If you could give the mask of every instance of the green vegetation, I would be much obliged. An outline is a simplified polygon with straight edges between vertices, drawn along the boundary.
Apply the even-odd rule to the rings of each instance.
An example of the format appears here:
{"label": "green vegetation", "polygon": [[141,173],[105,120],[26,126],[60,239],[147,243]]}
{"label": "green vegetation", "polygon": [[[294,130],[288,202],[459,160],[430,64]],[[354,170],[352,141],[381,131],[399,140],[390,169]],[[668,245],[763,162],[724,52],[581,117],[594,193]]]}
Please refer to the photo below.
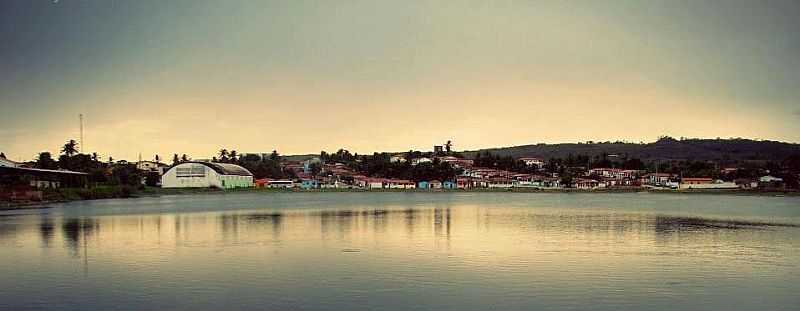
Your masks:
{"label": "green vegetation", "polygon": [[242,156],[235,150],[229,151],[223,148],[219,152],[219,157],[213,157],[212,162],[237,164],[249,170],[253,175],[255,179],[266,178],[280,179],[287,178],[296,178],[295,173],[290,171],[284,171],[281,166],[281,157],[275,149],[268,156],[264,156],[255,154],[249,154]]}
{"label": "green vegetation", "polygon": [[569,155],[586,155],[592,157],[604,154],[623,156],[640,159],[646,162],[658,160],[715,161],[725,164],[729,161],[782,161],[790,156],[800,154],[800,144],[763,140],[754,140],[738,138],[724,139],[707,139],[685,138],[675,139],[668,136],[664,136],[652,143],[639,143],[618,141],[614,142],[593,142],[525,145],[512,147],[483,149],[463,152],[465,157],[474,158],[477,153],[487,151],[500,156],[524,157],[557,158],[565,158]]}
{"label": "green vegetation", "polygon": [[106,185],[89,188],[68,188],[44,189],[43,198],[46,201],[62,201],[85,200],[99,199],[120,198],[126,198],[131,197],[138,192],[138,188],[127,185],[105,186]]}
{"label": "green vegetation", "polygon": [[387,153],[376,153],[370,156],[359,156],[358,161],[349,164],[359,172],[367,176],[390,178],[404,179],[416,181],[427,180],[438,180],[442,181],[449,180],[453,180],[460,172],[448,163],[440,162],[439,159],[434,159],[430,162],[422,162],[416,165],[412,165],[411,161],[413,158],[400,162],[390,162],[390,155]]}

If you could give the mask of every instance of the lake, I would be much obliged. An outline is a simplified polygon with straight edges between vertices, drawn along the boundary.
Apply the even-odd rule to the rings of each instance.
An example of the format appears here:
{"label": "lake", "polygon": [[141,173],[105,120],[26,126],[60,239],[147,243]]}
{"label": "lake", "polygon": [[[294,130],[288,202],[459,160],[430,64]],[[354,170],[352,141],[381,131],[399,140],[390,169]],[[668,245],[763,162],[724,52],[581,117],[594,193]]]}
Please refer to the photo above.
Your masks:
{"label": "lake", "polygon": [[0,309],[108,309],[131,310],[156,309],[363,310],[666,310],[788,310],[800,307],[800,198],[721,195],[631,193],[609,194],[567,193],[244,193],[187,195],[75,202],[57,205],[49,209],[0,212]]}

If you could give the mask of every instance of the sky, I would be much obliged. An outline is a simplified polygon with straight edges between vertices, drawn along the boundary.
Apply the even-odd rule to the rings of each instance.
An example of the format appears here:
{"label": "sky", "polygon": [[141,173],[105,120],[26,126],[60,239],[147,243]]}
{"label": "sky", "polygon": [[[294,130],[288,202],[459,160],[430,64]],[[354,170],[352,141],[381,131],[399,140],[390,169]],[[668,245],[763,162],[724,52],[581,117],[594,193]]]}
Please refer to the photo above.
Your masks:
{"label": "sky", "polygon": [[619,140],[650,142],[660,136],[717,138],[738,137],[800,142],[800,1],[454,1],[226,1],[0,0],[0,150],[13,160],[30,160],[40,151],[56,152],[67,140],[79,138],[78,114],[85,115],[83,151],[130,160],[185,153],[194,158],[210,158],[222,147],[243,152],[315,153],[343,148],[356,152],[426,150],[451,139],[456,150],[542,143]]}

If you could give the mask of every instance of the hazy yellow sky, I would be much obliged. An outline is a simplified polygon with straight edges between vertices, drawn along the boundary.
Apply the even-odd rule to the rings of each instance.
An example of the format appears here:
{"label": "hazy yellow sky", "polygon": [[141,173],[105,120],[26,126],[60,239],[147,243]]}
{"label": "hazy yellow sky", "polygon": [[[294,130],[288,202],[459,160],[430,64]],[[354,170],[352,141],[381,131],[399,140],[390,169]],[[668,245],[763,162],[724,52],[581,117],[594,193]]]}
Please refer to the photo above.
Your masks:
{"label": "hazy yellow sky", "polygon": [[26,160],[43,150],[54,151],[67,140],[78,136],[78,113],[86,115],[85,149],[118,159],[185,153],[196,158],[209,158],[221,147],[246,152],[314,153],[343,147],[356,152],[426,150],[450,138],[458,150],[523,144],[599,140],[651,141],[662,135],[697,137],[738,137],[800,141],[800,60],[799,4],[791,1],[445,1],[166,1],[10,1],[0,1],[0,149],[13,159]]}

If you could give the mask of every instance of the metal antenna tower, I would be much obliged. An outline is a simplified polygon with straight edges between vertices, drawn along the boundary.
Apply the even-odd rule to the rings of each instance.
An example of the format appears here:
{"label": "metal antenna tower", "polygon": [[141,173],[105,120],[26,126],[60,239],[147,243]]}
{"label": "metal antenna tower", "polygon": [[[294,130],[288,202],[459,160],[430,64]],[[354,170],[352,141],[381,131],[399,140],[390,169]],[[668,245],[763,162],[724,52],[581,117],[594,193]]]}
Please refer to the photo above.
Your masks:
{"label": "metal antenna tower", "polygon": [[84,138],[83,121],[83,114],[79,114],[80,130],[80,144],[79,142],[78,148],[81,153],[85,150],[84,146],[85,146]]}

